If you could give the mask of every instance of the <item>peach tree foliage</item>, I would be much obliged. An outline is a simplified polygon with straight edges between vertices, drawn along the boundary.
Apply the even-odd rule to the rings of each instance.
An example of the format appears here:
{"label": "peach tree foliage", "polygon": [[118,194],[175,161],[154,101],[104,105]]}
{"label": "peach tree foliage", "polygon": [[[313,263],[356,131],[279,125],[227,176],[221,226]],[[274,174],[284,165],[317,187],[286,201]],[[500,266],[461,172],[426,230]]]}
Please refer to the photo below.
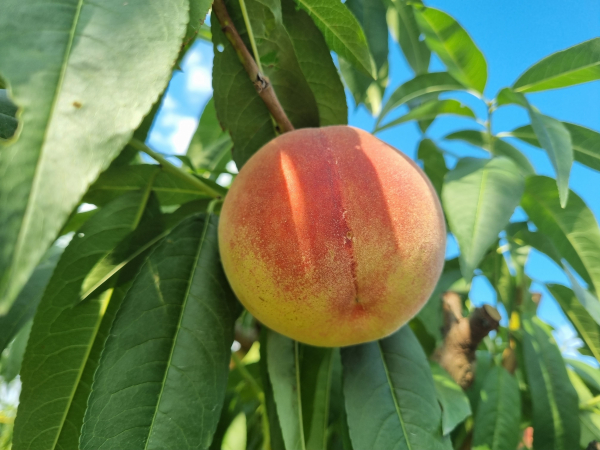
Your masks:
{"label": "peach tree foliage", "polygon": [[[449,14],[412,0],[225,0],[233,24],[269,81],[294,128],[347,124],[346,90],[376,118],[374,133],[411,121],[423,132],[417,157],[443,202],[448,228],[460,246],[460,257],[446,261],[442,276],[426,307],[408,324],[387,339],[339,349],[309,347],[262,328],[236,301],[221,268],[216,234],[221,201],[228,189],[215,182],[233,160],[240,169],[250,156],[280,132],[213,13],[209,26],[204,24],[211,0],[108,0],[92,3],[69,0],[32,5],[23,0],[4,0],[0,22],[0,374],[4,386],[20,374],[22,384],[17,415],[0,400],[0,446],[16,449],[201,449],[240,448],[273,450],[516,449],[522,439],[536,450],[584,448],[600,435],[600,373],[583,362],[563,359],[549,327],[536,317],[536,300],[524,269],[530,248],[542,252],[564,269],[572,284],[546,286],[580,335],[583,354],[600,359],[600,228],[591,210],[568,186],[574,161],[600,172],[600,133],[546,116],[528,101],[527,93],[561,88],[600,79],[600,38],[578,44],[539,61],[490,99],[482,95],[487,81],[487,60],[466,31]],[[169,79],[196,38],[214,42],[213,96],[204,109],[186,155],[167,159],[144,144]],[[458,293],[460,312],[468,316],[472,306],[468,298],[473,275],[487,276],[510,321],[477,345],[474,383],[464,389],[436,362],[436,349],[444,348],[442,293]],[[505,105],[516,105],[526,111],[531,124],[496,134],[490,125],[494,112]],[[392,91],[387,87],[389,43],[399,47],[415,75]],[[474,120],[470,128],[456,130],[436,142],[425,136],[431,122],[453,114]],[[520,148],[523,141],[544,151],[555,169],[556,179],[539,176]],[[480,158],[457,158],[444,151],[444,141],[462,140],[482,150]],[[486,105],[484,118],[452,96],[464,92]],[[444,63],[445,71],[429,72],[432,52]],[[524,221],[508,222],[518,205],[527,215]],[[83,212],[83,202],[97,207]]]}

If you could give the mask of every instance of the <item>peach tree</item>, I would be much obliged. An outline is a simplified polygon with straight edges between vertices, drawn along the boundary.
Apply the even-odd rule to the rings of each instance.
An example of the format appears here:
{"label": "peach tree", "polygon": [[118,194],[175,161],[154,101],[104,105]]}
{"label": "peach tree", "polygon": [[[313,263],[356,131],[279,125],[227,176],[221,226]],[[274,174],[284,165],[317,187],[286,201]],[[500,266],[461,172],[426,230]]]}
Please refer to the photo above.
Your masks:
{"label": "peach tree", "polygon": [[[159,449],[370,450],[411,449],[568,450],[594,448],[600,437],[600,371],[578,359],[564,359],[549,326],[536,315],[540,295],[533,291],[525,267],[532,248],[544,254],[566,273],[571,285],[550,284],[546,286],[579,335],[582,355],[600,360],[600,226],[590,209],[568,186],[574,161],[600,172],[600,132],[549,117],[532,105],[526,94],[600,80],[600,37],[541,59],[492,98],[486,98],[487,60],[464,28],[447,13],[414,0],[125,0],[40,2],[4,0],[0,20],[0,448],[40,450]],[[216,179],[241,168],[265,144],[294,129],[348,124],[347,94],[376,118],[375,134],[411,121],[422,131],[417,158],[442,203],[448,231],[458,243],[460,256],[445,261],[442,273],[425,306],[401,329],[379,340],[341,348],[313,347],[269,330],[239,304],[222,269],[217,236],[219,216],[229,188]],[[170,79],[197,38],[214,43],[213,96],[204,109],[186,155],[161,155],[146,142]],[[390,43],[397,46],[415,75],[393,90],[388,88]],[[507,105],[523,108],[531,124],[499,132],[491,125],[495,111]],[[471,119],[473,124],[434,141],[427,134],[428,126],[446,114]],[[486,277],[496,293],[497,303],[475,308],[469,298],[474,275]],[[522,142],[538,147],[550,160],[557,177],[540,176],[521,149]],[[480,149],[481,158],[458,157],[443,149],[448,141],[462,141]],[[18,409],[1,398],[16,386],[17,375],[21,383]],[[458,99],[467,95],[485,107],[482,118]],[[444,71],[429,71],[432,54],[445,65]],[[519,206],[525,218],[510,221]]]}

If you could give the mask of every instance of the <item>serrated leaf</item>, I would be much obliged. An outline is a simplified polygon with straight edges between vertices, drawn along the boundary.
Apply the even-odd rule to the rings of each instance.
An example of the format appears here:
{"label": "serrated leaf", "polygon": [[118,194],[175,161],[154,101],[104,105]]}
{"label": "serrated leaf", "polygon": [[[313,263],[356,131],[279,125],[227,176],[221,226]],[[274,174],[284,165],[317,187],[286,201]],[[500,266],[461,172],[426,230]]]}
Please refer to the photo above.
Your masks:
{"label": "serrated leaf", "polygon": [[442,408],[442,431],[444,435],[448,434],[467,418],[471,415],[471,408],[468,398],[462,389],[443,368],[436,363],[430,363],[433,378],[438,401],[439,401]]}
{"label": "serrated leaf", "polygon": [[471,158],[462,158],[454,169],[446,175],[442,195],[443,203],[450,229],[457,240],[461,251],[460,256],[461,270],[467,282],[471,279],[475,270],[483,258],[487,250],[496,240],[500,231],[507,225],[524,192],[525,180],[517,165],[512,160],[505,158],[494,158],[490,160]]}
{"label": "serrated leaf", "polygon": [[189,3],[189,22],[188,20],[186,35],[184,39],[184,44],[192,40],[197,35],[205,21],[208,12],[212,4],[212,0],[190,0]]}
{"label": "serrated leaf", "polygon": [[525,317],[523,321],[523,347],[525,367],[533,405],[532,424],[535,431],[533,443],[533,450],[571,450],[577,448],[579,443],[578,402],[577,394],[569,379],[564,362],[549,327],[536,317],[529,318]]}
{"label": "serrated leaf", "polygon": [[146,186],[152,181],[152,189],[163,206],[182,204],[197,199],[206,197],[204,193],[200,192],[195,186],[162,170],[159,165],[145,164],[114,167],[104,172],[90,188],[84,197],[83,201],[101,206],[128,192],[135,191]]}
{"label": "serrated leaf", "polygon": [[586,345],[597,360],[600,360],[600,327],[579,300],[573,291],[565,286],[557,284],[547,284],[547,288],[563,310],[570,320]]}
{"label": "serrated leaf", "polygon": [[342,58],[339,63],[340,70],[355,100],[355,105],[364,104],[373,115],[377,115],[381,109],[381,103],[388,80],[389,67],[388,60],[388,31],[386,17],[386,9],[382,0],[349,0],[344,4],[356,17],[365,33],[367,42],[374,60],[376,73],[376,81]]}
{"label": "serrated leaf", "polygon": [[465,87],[449,74],[445,72],[435,72],[415,76],[414,78],[404,83],[393,92],[384,106],[377,120],[376,126],[378,126],[385,116],[394,109],[410,101],[431,93],[459,90],[465,90]]}
{"label": "serrated leaf", "polygon": [[513,89],[518,92],[534,92],[565,87],[600,79],[600,38],[595,38],[553,54],[536,63],[522,74],[513,85]]}
{"label": "serrated leaf", "polygon": [[594,288],[595,292],[600,292],[600,229],[592,211],[588,208],[581,198],[571,191],[569,202],[565,208],[561,208],[557,189],[553,179],[541,176],[529,177],[521,204],[530,219],[535,225],[539,232],[547,236],[559,253],[582,278]]}
{"label": "serrated leaf", "polygon": [[0,17],[0,65],[13,102],[21,108],[19,136],[0,151],[0,243],[0,315],[6,311],[90,184],[121,150],[166,85],[183,36],[188,18],[188,3],[183,0],[153,3],[151,8],[146,0],[129,0],[124,7],[122,0],[110,0],[97,4],[71,0],[58,4],[46,4],[32,10],[31,5],[18,0],[7,0],[2,7],[7,12]]}
{"label": "serrated leaf", "polygon": [[295,0],[298,5],[309,14],[322,33],[330,49],[372,78],[376,78],[375,64],[369,50],[365,34],[356,18],[343,4],[336,0]]}
{"label": "serrated leaf", "polygon": [[429,139],[423,139],[418,146],[417,158],[423,161],[423,169],[433,185],[438,195],[441,199],[441,194],[444,178],[448,170],[443,154],[435,144],[434,142]]}
{"label": "serrated leaf", "polygon": [[487,79],[487,64],[482,53],[468,34],[455,19],[446,13],[433,8],[428,8],[415,3],[414,8],[415,17],[419,27],[425,36],[425,42],[429,48],[439,56],[451,75],[466,86],[482,93],[485,87]]}
{"label": "serrated leaf", "polygon": [[407,325],[388,338],[378,341],[342,349],[343,373],[344,381],[343,385],[350,435],[355,449],[452,449],[450,438],[443,438],[441,431],[441,410],[436,398],[436,393],[432,376],[426,357],[418,341]]}
{"label": "serrated leaf", "polygon": [[16,118],[17,108],[8,97],[6,89],[0,89],[0,143],[2,139],[10,139],[14,134],[18,125],[18,121]]}
{"label": "serrated leaf", "polygon": [[521,435],[520,418],[521,414],[520,393],[518,383],[515,377],[509,374],[504,368],[496,366],[489,371],[480,393],[481,398],[479,402],[474,424],[473,441],[473,450],[515,450],[519,443]]}
{"label": "serrated leaf", "polygon": [[305,11],[297,9],[293,0],[283,0],[282,4],[283,22],[292,42],[301,70],[313,93],[318,107],[320,126],[343,124],[347,124],[347,106],[344,88],[324,38],[322,34]]}
{"label": "serrated leaf", "polygon": [[[569,132],[571,136],[575,162],[579,162],[595,170],[600,171],[600,133],[582,126],[566,122],[563,122],[563,124]],[[530,125],[526,125],[504,134],[505,135],[518,138],[534,146],[542,147],[532,128]]]}
{"label": "serrated leaf", "polygon": [[38,265],[31,274],[30,278],[17,297],[13,305],[7,314],[0,317],[0,354],[4,350],[9,343],[19,331],[34,315],[48,282],[61,255],[63,250],[61,247],[53,246],[47,252]]}
{"label": "serrated leaf", "polygon": [[525,175],[531,175],[535,173],[535,170],[525,155],[516,148],[507,142],[497,137],[493,138],[490,145],[490,139],[487,132],[476,130],[460,130],[445,136],[444,139],[453,140],[460,140],[481,148],[497,156],[504,156],[509,158],[519,165]]}
{"label": "serrated leaf", "polygon": [[573,162],[573,151],[570,133],[562,123],[556,119],[544,115],[529,107],[529,114],[532,126],[541,145],[547,153],[556,172],[556,182],[559,190],[561,206],[564,208],[567,203],[569,192],[569,181],[570,173]]}
{"label": "serrated leaf", "polygon": [[414,108],[404,115],[386,124],[378,126],[374,132],[379,132],[412,120],[429,120],[434,119],[438,116],[447,114],[467,117],[475,119],[476,117],[475,113],[468,107],[459,102],[460,101],[449,99],[451,100],[432,100]]}
{"label": "serrated leaf", "polygon": [[[215,20],[211,23],[215,52],[213,75],[214,100],[218,118],[223,127],[229,131],[234,142],[233,157],[239,170],[250,156],[265,144],[276,136],[274,125],[268,110],[254,88],[235,51],[221,30],[219,22]],[[303,74],[295,54],[292,42],[284,26],[279,4],[268,5],[256,0],[249,0],[245,2],[265,75],[269,78],[275,92],[290,120],[296,128],[319,126],[319,110],[314,96]],[[245,24],[238,1],[226,1],[228,11],[235,26],[247,47],[251,48],[247,35]]]}
{"label": "serrated leaf", "polygon": [[422,74],[428,71],[431,53],[425,42],[420,40],[421,32],[417,25],[412,6],[405,0],[392,0],[392,6],[388,8],[387,17],[390,31],[394,39],[398,42],[407,61],[416,74]]}
{"label": "serrated leaf", "polygon": [[208,448],[217,424],[225,394],[234,322],[240,308],[227,283],[219,261],[217,241],[217,221],[215,216],[197,215],[186,220],[176,227],[146,260],[125,298],[113,325],[95,376],[82,431],[81,449],[120,448]]}
{"label": "serrated leaf", "polygon": [[[49,282],[36,313],[21,373],[23,385],[14,432],[14,449],[55,449],[62,448],[59,444],[64,436],[80,429],[66,418],[73,408],[85,408],[85,397],[82,405],[74,403],[74,398],[89,359],[90,353],[102,322],[104,313],[111,300],[112,290],[105,291],[83,303],[78,303],[81,286],[89,270],[134,229],[146,204],[146,195],[141,192],[134,192],[120,198],[102,208],[77,234],[63,253]],[[83,415],[80,410],[80,422]]]}

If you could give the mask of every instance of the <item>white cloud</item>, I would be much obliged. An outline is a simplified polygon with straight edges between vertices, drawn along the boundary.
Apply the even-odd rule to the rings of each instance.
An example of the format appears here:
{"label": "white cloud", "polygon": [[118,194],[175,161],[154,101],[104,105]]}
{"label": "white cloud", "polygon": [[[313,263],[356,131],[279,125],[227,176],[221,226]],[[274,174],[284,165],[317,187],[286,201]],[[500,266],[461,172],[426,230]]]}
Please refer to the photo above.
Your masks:
{"label": "white cloud", "polygon": [[210,93],[212,90],[212,76],[210,72],[207,67],[199,66],[195,66],[186,71],[187,80],[186,87],[188,91],[195,93]]}
{"label": "white cloud", "polygon": [[174,130],[170,136],[170,141],[173,147],[173,152],[177,154],[181,154],[185,153],[198,124],[198,120],[193,117],[180,116],[180,118],[177,123]]}

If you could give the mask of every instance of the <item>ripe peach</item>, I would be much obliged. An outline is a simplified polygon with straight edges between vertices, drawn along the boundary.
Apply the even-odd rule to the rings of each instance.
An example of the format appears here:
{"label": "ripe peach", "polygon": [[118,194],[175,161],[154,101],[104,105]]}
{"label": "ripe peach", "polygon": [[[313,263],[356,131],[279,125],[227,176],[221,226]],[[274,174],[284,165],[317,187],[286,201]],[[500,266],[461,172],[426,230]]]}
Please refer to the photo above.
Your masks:
{"label": "ripe peach", "polygon": [[348,126],[332,126],[318,129],[302,129],[284,134],[271,141],[250,158],[233,183],[223,205],[219,228],[220,251],[225,272],[235,294],[255,317],[273,330],[302,342],[317,346],[346,346],[382,338],[397,330],[417,313],[428,299],[440,275],[444,261],[446,233],[442,209],[432,185],[417,165],[397,150],[364,131]]}

